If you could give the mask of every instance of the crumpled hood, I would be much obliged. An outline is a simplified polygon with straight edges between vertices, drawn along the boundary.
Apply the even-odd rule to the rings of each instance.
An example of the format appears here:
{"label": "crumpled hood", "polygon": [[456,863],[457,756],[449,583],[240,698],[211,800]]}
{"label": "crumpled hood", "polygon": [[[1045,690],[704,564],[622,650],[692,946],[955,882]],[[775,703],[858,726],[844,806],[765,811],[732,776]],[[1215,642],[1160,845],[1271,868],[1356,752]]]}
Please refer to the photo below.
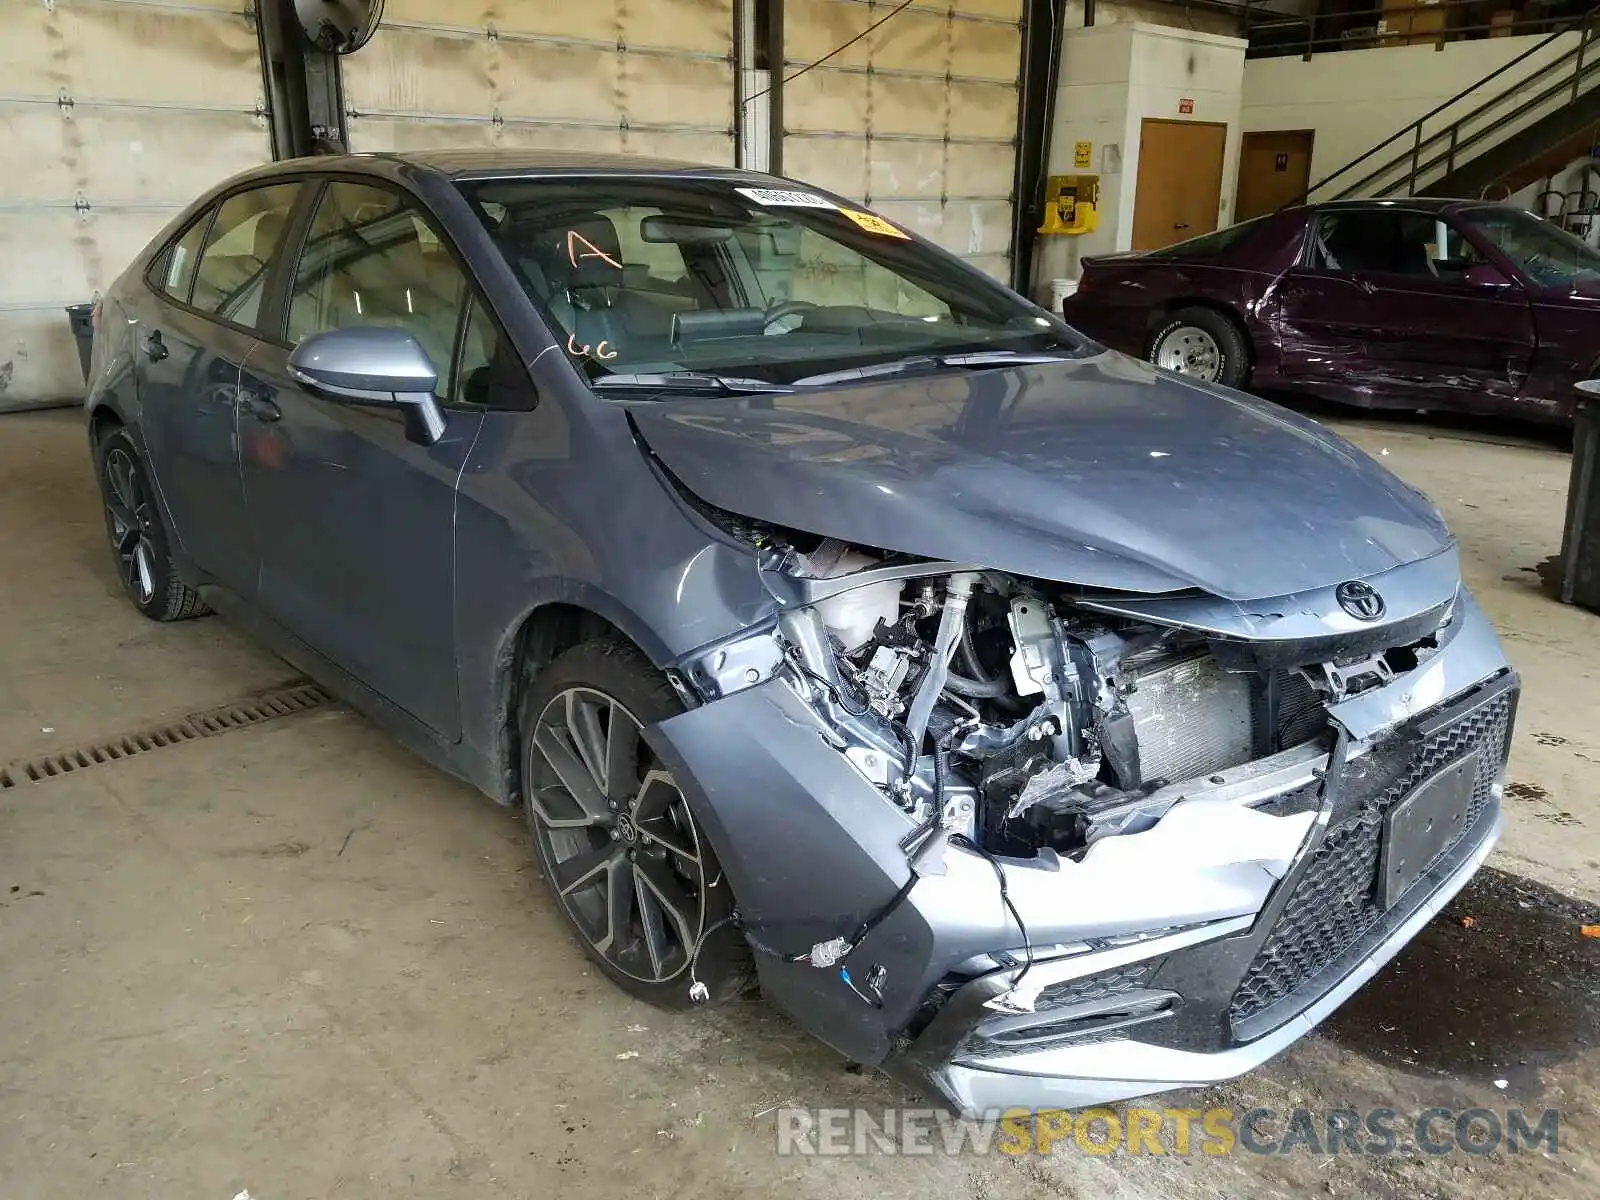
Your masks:
{"label": "crumpled hood", "polygon": [[1370,575],[1438,553],[1452,541],[1431,504],[1364,454],[1318,425],[1263,401],[1178,379],[1125,356],[1109,352],[1068,362],[902,378],[835,389],[749,397],[631,402],[627,406],[648,446],[680,481],[704,500],[737,514],[886,550],[952,560],[1093,588],[1156,593],[1194,587],[1234,600],[1276,597]]}

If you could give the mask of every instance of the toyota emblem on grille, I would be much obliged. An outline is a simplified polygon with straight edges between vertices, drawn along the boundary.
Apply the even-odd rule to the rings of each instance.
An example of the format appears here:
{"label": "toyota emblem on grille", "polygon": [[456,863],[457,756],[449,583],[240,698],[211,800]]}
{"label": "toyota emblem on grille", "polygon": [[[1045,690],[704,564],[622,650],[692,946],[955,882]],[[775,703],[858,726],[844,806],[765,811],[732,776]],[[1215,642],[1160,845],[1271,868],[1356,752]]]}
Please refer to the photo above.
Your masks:
{"label": "toyota emblem on grille", "polygon": [[1365,621],[1373,621],[1383,616],[1386,607],[1382,598],[1374,588],[1362,581],[1346,581],[1337,586],[1335,594],[1337,601],[1346,612],[1357,619]]}

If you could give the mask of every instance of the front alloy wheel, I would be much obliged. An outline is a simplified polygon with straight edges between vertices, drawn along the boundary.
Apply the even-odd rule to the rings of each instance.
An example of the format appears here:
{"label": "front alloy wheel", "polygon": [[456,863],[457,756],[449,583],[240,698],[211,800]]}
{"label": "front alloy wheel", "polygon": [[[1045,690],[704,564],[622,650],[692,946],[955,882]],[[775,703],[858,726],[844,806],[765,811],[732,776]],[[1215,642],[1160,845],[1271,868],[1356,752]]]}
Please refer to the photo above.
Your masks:
{"label": "front alloy wheel", "polygon": [[691,959],[700,947],[693,973],[715,1000],[733,999],[749,984],[752,963],[743,935],[732,921],[733,895],[672,771],[651,750],[641,731],[683,713],[683,705],[668,680],[635,645],[617,637],[604,637],[569,648],[537,672],[521,698],[517,725],[522,737],[524,808],[540,867],[584,948],[605,974],[638,998],[672,1009],[690,1004]]}
{"label": "front alloy wheel", "polygon": [[669,772],[654,762],[642,740],[640,720],[618,700],[594,688],[570,686],[551,698],[534,722],[533,747],[548,769],[527,797],[534,830],[549,879],[564,908],[594,953],[627,977],[646,984],[663,984],[683,974],[705,924],[705,863],[699,835],[683,797]]}

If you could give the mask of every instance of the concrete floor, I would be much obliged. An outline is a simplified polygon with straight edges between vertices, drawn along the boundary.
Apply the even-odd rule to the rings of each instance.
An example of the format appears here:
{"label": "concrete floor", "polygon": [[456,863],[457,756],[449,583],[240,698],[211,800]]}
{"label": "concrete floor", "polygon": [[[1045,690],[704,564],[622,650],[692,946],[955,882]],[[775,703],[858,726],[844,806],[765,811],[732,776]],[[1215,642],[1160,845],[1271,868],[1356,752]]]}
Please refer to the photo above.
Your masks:
{"label": "concrete floor", "polygon": [[[1166,1101],[1199,1107],[1388,1106],[1408,1115],[1433,1105],[1563,1109],[1561,1153],[1506,1155],[1092,1157],[1068,1145],[1051,1156],[799,1159],[774,1154],[775,1105],[885,1107],[917,1102],[886,1080],[854,1074],[760,1003],[673,1017],[632,1002],[585,966],[533,870],[518,820],[414,759],[354,714],[333,706],[0,793],[0,1195],[197,1197],[528,1196],[860,1197],[1433,1196],[1592,1196],[1600,1192],[1600,1026],[1595,1015],[1600,943],[1579,936],[1600,901],[1599,617],[1546,601],[1529,569],[1558,546],[1568,459],[1559,450],[1433,426],[1342,420],[1340,429],[1438,501],[1462,541],[1466,573],[1524,678],[1503,847],[1488,871],[1330,1025],[1260,1072],[1208,1093]],[[160,627],[137,616],[115,587],[77,413],[0,418],[0,762],[136,729],[251,694],[295,674],[214,619]]]}

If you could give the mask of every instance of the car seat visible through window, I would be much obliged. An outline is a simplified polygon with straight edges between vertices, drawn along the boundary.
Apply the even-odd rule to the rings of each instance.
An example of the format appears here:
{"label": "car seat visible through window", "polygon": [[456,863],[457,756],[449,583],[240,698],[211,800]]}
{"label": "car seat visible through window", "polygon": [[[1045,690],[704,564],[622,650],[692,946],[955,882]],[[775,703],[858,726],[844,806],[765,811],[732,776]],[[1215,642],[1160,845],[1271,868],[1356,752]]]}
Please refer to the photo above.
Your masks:
{"label": "car seat visible through window", "polygon": [[[416,338],[439,372],[441,395],[447,384],[465,282],[461,271],[423,219],[395,195],[377,189],[334,184],[323,198],[300,266],[290,313],[289,336],[293,340],[330,329],[364,326],[402,327]],[[364,196],[338,195],[343,187]]]}
{"label": "car seat visible through window", "polygon": [[518,250],[519,265],[574,347],[616,347],[631,339],[666,338],[671,328],[671,305],[654,300],[648,291],[628,287],[628,273],[616,227],[603,212],[567,214],[556,221],[542,214],[538,219],[514,222],[507,230],[507,238]]}

